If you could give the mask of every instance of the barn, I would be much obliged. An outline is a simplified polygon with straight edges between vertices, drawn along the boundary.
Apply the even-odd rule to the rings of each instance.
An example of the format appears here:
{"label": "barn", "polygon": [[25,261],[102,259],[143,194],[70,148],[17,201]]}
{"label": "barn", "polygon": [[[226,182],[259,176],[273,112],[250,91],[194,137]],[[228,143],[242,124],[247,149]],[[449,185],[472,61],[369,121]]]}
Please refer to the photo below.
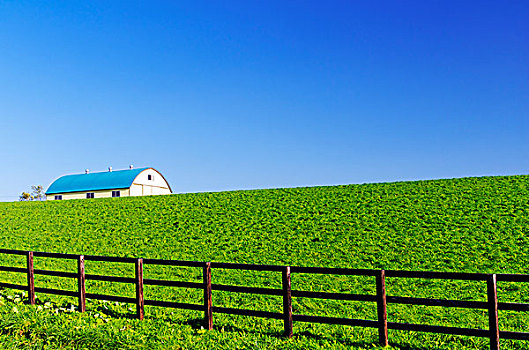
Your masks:
{"label": "barn", "polygon": [[47,200],[59,200],[89,198],[119,197],[134,196],[163,195],[172,193],[170,186],[161,173],[151,167],[134,169],[131,165],[129,169],[113,171],[110,166],[107,171],[90,173],[87,169],[84,174],[65,175],[58,178],[50,185],[45,193]]}

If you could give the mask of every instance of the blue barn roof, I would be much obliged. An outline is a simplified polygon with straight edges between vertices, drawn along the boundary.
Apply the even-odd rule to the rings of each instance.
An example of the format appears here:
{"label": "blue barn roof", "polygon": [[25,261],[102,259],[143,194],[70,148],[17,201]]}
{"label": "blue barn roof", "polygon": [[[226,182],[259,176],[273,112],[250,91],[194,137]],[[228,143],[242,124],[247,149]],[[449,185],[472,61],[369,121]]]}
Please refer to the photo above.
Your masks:
{"label": "blue barn roof", "polygon": [[133,169],[112,171],[84,174],[66,175],[59,178],[52,183],[46,192],[46,195],[61,193],[77,192],[103,190],[129,188],[139,173],[150,168],[139,168],[137,169]]}

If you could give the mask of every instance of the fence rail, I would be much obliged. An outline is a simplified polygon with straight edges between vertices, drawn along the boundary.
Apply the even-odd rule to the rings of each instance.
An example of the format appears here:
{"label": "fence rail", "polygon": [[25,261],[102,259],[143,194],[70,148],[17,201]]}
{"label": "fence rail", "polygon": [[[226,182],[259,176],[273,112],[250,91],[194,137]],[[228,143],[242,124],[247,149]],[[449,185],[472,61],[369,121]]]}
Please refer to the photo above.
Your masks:
{"label": "fence rail", "polygon": [[[303,322],[345,325],[378,329],[379,343],[384,346],[388,344],[388,329],[425,332],[490,338],[490,349],[499,349],[499,339],[529,340],[529,333],[525,332],[499,331],[498,310],[529,311],[529,303],[512,303],[498,302],[497,281],[518,282],[529,282],[529,274],[495,274],[473,273],[383,270],[265,265],[191,261],[69,254],[0,249],[0,254],[26,256],[26,268],[1,266],[0,271],[27,274],[27,284],[23,285],[4,282],[0,282],[0,287],[28,291],[29,304],[35,304],[35,293],[53,294],[78,298],[79,312],[86,311],[86,298],[136,304],[136,317],[144,319],[144,305],[202,311],[206,329],[213,329],[213,313],[259,317],[283,320],[285,337],[293,337],[293,322]],[[474,281],[486,281],[487,291],[487,301],[469,301],[393,296],[386,295],[386,277]],[[487,310],[489,329],[478,329],[391,322],[387,320],[387,304],[397,304],[464,308]],[[292,314],[292,297],[374,302],[377,307],[377,320],[372,320]],[[313,274],[366,276],[375,278],[376,295],[292,290],[291,274]],[[282,296],[283,304],[283,312],[273,312],[214,306],[212,300],[212,291],[217,291]],[[281,272],[282,282],[282,289],[216,284],[212,283],[212,269],[224,269]],[[144,285],[154,285],[181,288],[198,289],[203,291],[203,304],[196,304],[144,299]],[[143,277],[143,265],[157,265],[202,268],[203,283],[167,280],[149,279]],[[85,264],[86,260],[91,261],[127,263],[135,266],[135,277],[126,277],[90,274],[85,274]],[[86,280],[92,280],[134,284],[136,293],[135,298],[86,292]],[[34,269],[34,257],[42,257],[77,260],[77,273],[70,272]],[[35,286],[35,275],[55,276],[65,278],[76,279],[78,283],[78,291],[71,291]]]}

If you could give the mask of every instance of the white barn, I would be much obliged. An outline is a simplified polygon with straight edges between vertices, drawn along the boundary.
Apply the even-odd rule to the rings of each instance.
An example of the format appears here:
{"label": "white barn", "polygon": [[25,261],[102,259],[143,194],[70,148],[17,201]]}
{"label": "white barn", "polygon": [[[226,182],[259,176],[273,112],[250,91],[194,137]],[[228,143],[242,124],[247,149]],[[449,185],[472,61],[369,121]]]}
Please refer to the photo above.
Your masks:
{"label": "white barn", "polygon": [[46,196],[47,200],[59,200],[89,198],[119,197],[134,196],[163,195],[172,193],[170,186],[161,173],[151,167],[134,169],[132,166],[127,170],[112,171],[112,167],[106,172],[89,173],[88,170],[83,174],[66,175],[58,178],[49,186],[46,192]]}

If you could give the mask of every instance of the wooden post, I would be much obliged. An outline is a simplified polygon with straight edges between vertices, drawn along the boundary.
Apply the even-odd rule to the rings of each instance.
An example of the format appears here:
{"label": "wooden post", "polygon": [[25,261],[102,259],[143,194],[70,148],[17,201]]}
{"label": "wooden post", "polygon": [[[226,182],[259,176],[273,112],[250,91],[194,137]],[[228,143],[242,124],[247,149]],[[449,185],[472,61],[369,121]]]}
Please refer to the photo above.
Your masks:
{"label": "wooden post", "polygon": [[290,266],[285,266],[282,272],[283,299],[284,328],[284,335],[290,339],[293,335],[293,324],[292,307],[291,284],[291,279]]}
{"label": "wooden post", "polygon": [[497,286],[497,281],[496,274],[490,274],[487,280],[487,295],[489,319],[490,343],[490,348],[493,350],[499,350],[499,336],[498,313],[498,309]]}
{"label": "wooden post", "polygon": [[79,312],[85,312],[86,310],[86,295],[85,280],[86,282],[85,275],[85,264],[84,255],[80,255],[78,258],[78,302],[79,306],[78,308]]}
{"label": "wooden post", "polygon": [[380,345],[384,346],[388,346],[388,335],[387,312],[386,294],[385,281],[385,270],[380,270],[376,278],[377,307],[379,340]]}
{"label": "wooden post", "polygon": [[213,323],[212,300],[212,283],[211,266],[211,262],[206,262],[203,268],[203,273],[204,295],[204,315],[205,325],[207,330],[213,330]]}
{"label": "wooden post", "polygon": [[144,302],[143,279],[143,258],[138,258],[135,263],[136,279],[136,300],[137,318],[143,321],[144,317]]}
{"label": "wooden post", "polygon": [[31,305],[35,305],[35,295],[34,274],[34,265],[33,252],[28,252],[27,255],[27,275],[28,291],[28,295],[29,301]]}

